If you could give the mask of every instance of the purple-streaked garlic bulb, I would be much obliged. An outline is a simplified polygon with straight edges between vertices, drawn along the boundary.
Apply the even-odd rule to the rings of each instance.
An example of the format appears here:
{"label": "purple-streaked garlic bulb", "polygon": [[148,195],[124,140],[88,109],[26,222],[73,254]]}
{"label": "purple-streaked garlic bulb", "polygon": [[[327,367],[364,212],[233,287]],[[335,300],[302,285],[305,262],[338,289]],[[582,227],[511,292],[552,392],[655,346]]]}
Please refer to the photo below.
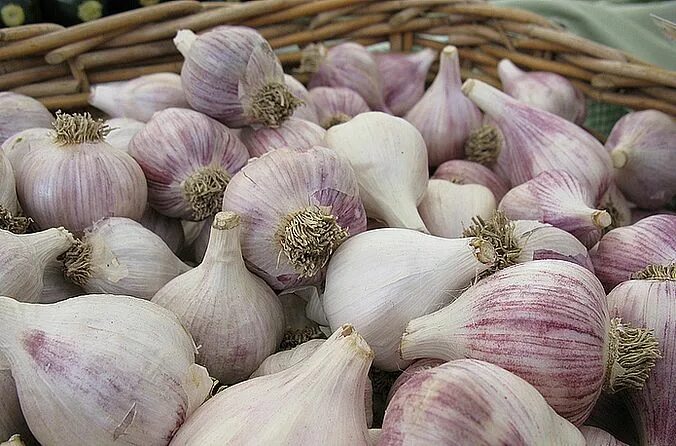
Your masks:
{"label": "purple-streaked garlic bulb", "polygon": [[620,283],[630,279],[632,275],[651,265],[668,265],[676,263],[676,215],[659,214],[644,218],[630,226],[616,228],[609,232],[602,238],[597,247],[591,254],[596,274],[608,292]]}
{"label": "purple-streaked garlic bulb", "polygon": [[527,72],[520,69],[508,59],[502,59],[497,66],[498,73],[504,92],[522,102],[543,110],[550,112],[578,125],[582,125],[586,117],[586,100],[584,94],[567,79],[559,74],[548,72]]}
{"label": "purple-streaked garlic bulb", "polygon": [[582,182],[594,198],[598,198],[605,190],[612,177],[612,163],[606,150],[598,140],[578,126],[556,115],[518,101],[497,89],[479,80],[469,79],[463,84],[462,91],[471,100],[488,116],[490,124],[481,127],[473,132],[465,147],[467,159],[492,166],[514,186],[524,183],[543,171],[556,169],[566,171]]}
{"label": "purple-streaked garlic bulb", "polygon": [[307,149],[320,144],[324,137],[326,132],[323,128],[313,122],[302,119],[291,117],[283,122],[280,126],[275,128],[267,127],[254,128],[250,127],[246,127],[241,130],[239,137],[242,142],[246,147],[251,157],[259,157],[265,153],[281,148],[300,149]]}
{"label": "purple-streaked garlic bulb", "polygon": [[387,402],[389,403],[396,392],[403,384],[407,382],[416,374],[422,371],[433,368],[445,363],[445,361],[432,358],[426,358],[424,359],[416,360],[405,369],[396,379],[389,391],[387,398]]}
{"label": "purple-streaked garlic bulb", "polygon": [[494,195],[488,188],[478,184],[472,184],[462,185],[439,179],[431,179],[428,184],[426,194],[417,208],[426,226],[432,235],[449,238],[462,237],[463,231],[472,224],[473,218],[478,216],[485,219],[490,218],[496,209],[497,205]]}
{"label": "purple-streaked garlic bulb", "polygon": [[309,89],[322,86],[329,87],[343,87],[352,89],[362,97],[371,109],[376,111],[391,112],[385,103],[383,81],[373,54],[360,44],[352,42],[346,42],[332,47],[323,55],[319,55],[320,59],[317,65],[317,70],[313,74],[308,84]]}
{"label": "purple-streaked garlic bulb", "polygon": [[44,305],[21,303],[6,297],[0,297],[0,355],[7,358],[16,386],[23,413],[38,442],[43,445],[72,445],[76,444],[104,446],[132,445],[165,446],[181,425],[206,398],[213,384],[206,369],[195,364],[196,347],[191,337],[174,314],[152,303],[128,296],[90,295],[70,299],[54,304]]}
{"label": "purple-streaked garlic bulb", "polygon": [[286,120],[302,102],[292,94],[286,84],[282,67],[268,42],[255,30],[246,26],[218,26],[198,36],[188,30],[180,30],[173,41],[185,59],[181,73],[182,85],[188,102],[192,108],[217,119],[229,127],[242,127],[248,125],[259,124],[274,127]]}
{"label": "purple-streaked garlic bulb", "polygon": [[362,97],[352,89],[343,87],[316,87],[310,90],[310,94],[317,110],[320,125],[326,129],[331,127],[348,121],[358,114],[369,112],[370,109]]}
{"label": "purple-streaked garlic bulb", "polygon": [[417,210],[417,206],[423,198],[428,183],[427,153],[422,135],[413,125],[403,119],[380,112],[369,112],[360,114],[346,123],[334,126],[328,130],[324,141],[326,145],[348,160],[355,172],[359,185],[359,193],[369,217],[381,220],[391,227],[414,229],[423,232],[427,230]]}
{"label": "purple-streaked garlic bulb", "polygon": [[612,181],[597,203],[598,208],[607,211],[611,218],[611,224],[607,227],[603,230],[607,232],[615,228],[629,225],[631,223],[632,210],[635,206],[627,200],[614,181]]}
{"label": "purple-streaked garlic bulb", "polygon": [[246,165],[230,182],[223,197],[223,209],[240,214],[242,222],[242,252],[251,269],[267,281],[274,289],[285,289],[302,285],[318,284],[323,280],[325,268],[332,254],[345,239],[366,230],[366,215],[360,198],[357,180],[349,162],[330,149],[316,147],[305,151],[281,149],[267,153]]}
{"label": "purple-streaked garlic bulb", "polygon": [[292,117],[309,121],[319,125],[319,120],[316,108],[308,91],[304,85],[294,77],[284,73],[285,82],[290,92],[297,98],[303,102],[303,104],[299,105],[295,110]]}
{"label": "purple-streaked garlic bulb", "polygon": [[145,123],[131,118],[114,118],[106,121],[107,126],[111,129],[105,139],[108,144],[118,149],[128,152],[130,141],[145,125]]}
{"label": "purple-streaked garlic bulb", "polygon": [[580,431],[583,435],[586,441],[586,446],[628,446],[623,442],[618,440],[610,434],[603,430],[602,429],[590,426],[581,426]]}
{"label": "purple-streaked garlic bulb", "polygon": [[185,236],[182,225],[180,220],[164,216],[148,205],[145,211],[139,222],[143,226],[159,236],[174,253],[178,254],[183,248],[185,241]]}
{"label": "purple-streaked garlic bulb", "polygon": [[510,189],[509,183],[488,168],[478,163],[465,160],[458,159],[447,161],[438,166],[431,179],[443,179],[458,184],[479,184],[488,188],[492,191],[498,203],[502,198]]}
{"label": "purple-streaked garlic bulb", "polygon": [[2,143],[2,150],[11,163],[16,176],[19,174],[23,162],[28,152],[40,147],[46,143],[50,144],[54,137],[54,131],[50,124],[49,128],[32,128],[21,131],[11,136]]}
{"label": "purple-streaked garlic bulb", "polygon": [[603,229],[611,225],[612,217],[606,210],[596,209],[594,196],[582,183],[568,172],[560,170],[543,171],[532,179],[510,190],[500,202],[499,207],[510,219],[535,220],[552,225],[569,232],[575,236],[589,249],[599,241],[603,233]]}
{"label": "purple-streaked garlic bulb", "polygon": [[274,353],[281,342],[284,330],[284,317],[281,304],[274,292],[264,281],[247,270],[240,250],[240,237],[241,229],[239,216],[231,212],[218,212],[212,222],[210,239],[203,261],[198,266],[168,282],[151,298],[153,302],[166,308],[176,314],[200,347],[197,362],[208,369],[211,376],[226,384],[232,384],[246,379],[256,370],[266,357]]}
{"label": "purple-streaked garlic bulb", "polygon": [[671,215],[676,215],[676,212],[667,210],[666,209],[660,210],[647,210],[636,208],[631,209],[631,219],[630,224],[634,224],[641,220],[650,216],[662,214]]}
{"label": "purple-streaked garlic bulb", "polygon": [[191,268],[181,261],[164,242],[160,237],[137,222],[126,218],[111,217],[98,221],[84,231],[84,236],[73,244],[63,256],[64,273],[66,277],[89,293],[123,294],[144,299],[151,299],[156,292],[171,280]]}
{"label": "purple-streaked garlic bulb", "polygon": [[655,336],[659,343],[663,357],[657,361],[643,389],[619,394],[626,404],[637,428],[641,446],[667,446],[672,445],[676,436],[676,388],[673,383],[676,378],[676,264],[669,265],[651,265],[634,275],[634,279],[621,283],[608,294],[608,304],[612,315],[634,325],[652,327],[655,331]]}
{"label": "purple-streaked garlic bulb", "polygon": [[676,192],[676,131],[676,120],[671,116],[656,110],[646,110],[627,114],[620,119],[613,128],[605,145],[610,153],[615,170],[615,180],[622,192],[640,208],[658,209],[671,201]]}
{"label": "purple-streaked garlic bulb", "polygon": [[54,117],[45,106],[37,100],[33,98],[19,94],[5,91],[0,93],[0,107],[3,111],[0,115],[0,143],[4,143],[11,136],[23,130],[35,128],[51,128]]}
{"label": "purple-streaked garlic bulb", "polygon": [[155,73],[146,75],[127,81],[100,84],[93,86],[88,100],[89,104],[103,111],[113,118],[129,118],[143,122],[149,121],[154,113],[171,107],[182,108],[189,108],[182,86],[180,75],[173,73]]}
{"label": "purple-streaked garlic bulb", "polygon": [[602,390],[614,392],[624,389],[641,389],[660,354],[657,342],[650,329],[640,325],[635,327],[619,318],[610,317],[603,286],[590,271],[570,262],[555,260],[539,260],[513,266],[481,280],[466,291],[451,304],[437,312],[410,321],[401,340],[401,354],[404,359],[433,358],[448,360],[468,358],[486,361],[509,370],[532,384],[558,413],[576,425],[580,425],[589,415]]}
{"label": "purple-streaked garlic bulb", "polygon": [[35,146],[27,152],[16,175],[18,196],[24,212],[34,220],[38,227],[45,228],[63,226],[75,233],[80,233],[95,221],[108,216],[125,217],[138,220],[144,212],[147,199],[146,180],[140,167],[129,154],[114,148],[104,141],[109,129],[102,120],[93,120],[89,114],[72,114],[58,113],[54,126],[53,139],[36,141]]}
{"label": "purple-streaked garlic bulb", "polygon": [[426,48],[414,53],[375,53],[374,55],[383,85],[385,103],[394,115],[403,116],[418,102],[425,92],[425,85],[428,72],[437,55],[434,50]]}
{"label": "purple-streaked garlic bulb", "polygon": [[448,160],[462,158],[464,154],[464,146],[471,132],[482,125],[482,115],[477,106],[464,95],[461,89],[462,84],[459,61],[458,50],[453,46],[447,46],[441,52],[439,70],[435,79],[423,96],[406,115],[405,119],[412,123],[421,133],[427,146],[429,166],[437,166]]}
{"label": "purple-streaked garlic bulb", "polygon": [[469,359],[454,361],[417,373],[401,386],[388,406],[378,444],[383,446],[408,445],[534,445],[585,446],[585,439],[577,428],[561,416],[557,415],[533,386],[518,376],[491,363]]}
{"label": "purple-streaked garlic bulb", "polygon": [[16,385],[12,377],[10,370],[0,370],[0,438],[2,442],[10,438],[12,435],[19,434],[23,440],[33,439],[30,431],[22,412],[16,390]]}
{"label": "purple-streaked garlic bulb", "polygon": [[[225,389],[215,395],[199,408],[181,427],[171,441],[170,446],[241,444],[261,445],[272,444],[341,446],[347,445],[366,446],[370,444],[364,405],[364,394],[373,352],[364,340],[351,325],[342,326],[310,356],[306,360],[278,373],[254,378]],[[263,418],[265,423],[251,422]],[[281,401],[285,410],[279,410]]]}
{"label": "purple-streaked garlic bulb", "polygon": [[231,177],[245,164],[249,157],[246,148],[239,139],[232,134],[228,128],[206,115],[189,109],[170,108],[155,114],[142,130],[134,136],[129,147],[129,152],[141,166],[148,182],[148,203],[160,213],[169,217],[198,221],[206,219],[219,211],[223,193]]}

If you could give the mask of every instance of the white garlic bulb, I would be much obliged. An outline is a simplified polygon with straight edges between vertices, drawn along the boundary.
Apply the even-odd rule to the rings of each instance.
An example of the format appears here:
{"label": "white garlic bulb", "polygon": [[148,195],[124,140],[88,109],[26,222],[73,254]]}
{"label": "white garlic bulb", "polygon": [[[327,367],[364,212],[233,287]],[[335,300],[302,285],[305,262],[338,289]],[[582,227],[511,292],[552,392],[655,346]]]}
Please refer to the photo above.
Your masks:
{"label": "white garlic bulb", "polygon": [[11,163],[17,177],[24,159],[27,153],[44,145],[43,141],[47,143],[53,139],[54,132],[51,126],[48,128],[30,128],[17,133],[5,140],[2,144],[2,150]]}
{"label": "white garlic bulb", "polygon": [[42,103],[35,99],[27,96],[11,92],[4,91],[0,93],[0,107],[3,111],[0,115],[0,143],[4,141],[16,133],[31,128],[45,128],[50,126],[53,119],[52,115]]}
{"label": "white garlic bulb", "polygon": [[143,122],[128,118],[114,118],[106,121],[106,123],[109,127],[110,131],[105,139],[108,144],[118,149],[128,152],[129,144],[131,140],[145,125]]}

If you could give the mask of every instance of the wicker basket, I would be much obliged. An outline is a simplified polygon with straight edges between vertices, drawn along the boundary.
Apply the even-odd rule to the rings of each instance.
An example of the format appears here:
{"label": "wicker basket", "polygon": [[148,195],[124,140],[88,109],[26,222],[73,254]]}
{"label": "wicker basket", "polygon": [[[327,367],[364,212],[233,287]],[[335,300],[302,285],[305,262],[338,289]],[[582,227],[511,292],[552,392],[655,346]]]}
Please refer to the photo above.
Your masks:
{"label": "wicker basket", "polygon": [[496,65],[501,58],[508,58],[525,69],[553,71],[568,77],[589,97],[595,100],[636,109],[654,108],[676,116],[676,73],[642,62],[638,57],[579,37],[565,31],[547,19],[527,11],[497,7],[481,0],[409,0],[387,1],[357,0],[261,0],[243,3],[176,1],[127,12],[67,28],[52,24],[40,24],[0,29],[0,90],[10,90],[38,98],[50,109],[72,109],[86,106],[90,84],[130,79],[145,74],[167,71],[180,72],[182,60],[171,41],[177,30],[185,28],[198,32],[223,24],[247,25],[258,29],[276,50],[287,72],[294,72],[302,79],[304,75],[295,71],[302,58],[301,48],[320,40],[329,45],[348,39],[365,44],[388,42],[392,51],[410,51],[415,45],[441,49],[447,42],[459,48],[463,77],[475,77],[497,86]]}

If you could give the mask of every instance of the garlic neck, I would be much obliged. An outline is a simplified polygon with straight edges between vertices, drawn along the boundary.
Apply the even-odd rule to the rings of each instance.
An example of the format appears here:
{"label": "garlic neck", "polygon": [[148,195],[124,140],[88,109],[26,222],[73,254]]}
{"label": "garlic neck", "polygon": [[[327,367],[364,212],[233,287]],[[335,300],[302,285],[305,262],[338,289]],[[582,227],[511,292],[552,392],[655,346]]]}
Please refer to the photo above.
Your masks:
{"label": "garlic neck", "polygon": [[76,242],[71,233],[63,228],[59,228],[51,228],[37,233],[22,235],[20,237],[32,245],[42,269],[50,262],[56,259],[60,255],[70,248]]}
{"label": "garlic neck", "polygon": [[604,390],[609,393],[614,393],[624,389],[641,389],[649,377],[650,372],[661,355],[657,339],[653,336],[653,330],[645,328],[636,328],[622,322],[620,318],[613,318],[610,322],[610,326],[608,334],[608,349]]}
{"label": "garlic neck", "polygon": [[668,265],[650,265],[639,271],[631,275],[631,279],[640,280],[659,280],[663,281],[667,280],[676,281],[676,264],[672,264]]}
{"label": "garlic neck", "polygon": [[270,127],[278,127],[284,121],[291,116],[297,107],[304,105],[304,101],[297,98],[291,93],[286,85],[282,83],[274,82],[265,85],[256,92],[251,103],[249,113],[256,121]]}
{"label": "garlic neck", "polygon": [[110,83],[97,85],[93,88],[88,100],[89,104],[103,111],[112,116],[119,116],[121,107],[121,82]]}
{"label": "garlic neck", "polygon": [[179,52],[180,52],[185,59],[188,55],[193,44],[197,39],[197,35],[190,30],[179,30],[173,40],[174,43]]}
{"label": "garlic neck", "polygon": [[464,149],[467,160],[479,163],[483,165],[489,166],[497,161],[499,155],[504,141],[502,134],[498,128],[492,125],[484,125],[474,130],[470,134],[468,139],[465,144]]}
{"label": "garlic neck", "polygon": [[333,253],[348,235],[348,231],[340,226],[335,217],[324,208],[316,206],[311,206],[289,214],[281,221],[276,236],[281,248],[281,252],[285,255],[288,261],[300,275],[300,277],[312,277],[319,273],[326,265]]}
{"label": "garlic neck", "polygon": [[619,169],[623,168],[627,165],[629,158],[627,151],[622,148],[616,148],[611,151],[611,158],[614,168]]}
{"label": "garlic neck", "polygon": [[517,264],[523,248],[518,237],[515,234],[515,224],[501,211],[495,211],[491,219],[485,220],[478,216],[473,218],[472,225],[465,229],[463,233],[463,237],[473,237],[474,239],[471,243],[476,251],[477,259],[483,263],[488,264],[492,264],[492,267],[483,274],[489,275],[498,270]]}
{"label": "garlic neck", "polygon": [[12,298],[0,296],[0,326],[3,328],[0,331],[0,369],[4,369],[8,368],[8,363],[7,358],[9,355],[9,351],[5,350],[10,346],[14,332],[14,328],[20,327],[20,322],[19,318],[21,311],[19,302]]}
{"label": "garlic neck", "polygon": [[505,84],[511,83],[513,81],[524,74],[524,71],[517,67],[511,60],[507,59],[503,59],[497,64],[498,75],[502,83]]}
{"label": "garlic neck", "polygon": [[221,209],[224,191],[231,178],[230,174],[220,166],[208,166],[192,173],[183,183],[183,191],[193,211],[193,219],[196,221],[201,221],[215,214]]}
{"label": "garlic neck", "polygon": [[86,241],[76,239],[70,248],[62,255],[62,260],[64,267],[64,275],[71,281],[81,287],[84,287],[92,274],[92,270],[91,257],[93,248],[91,244]]}
{"label": "garlic neck", "polygon": [[438,81],[443,83],[445,86],[458,87],[462,84],[461,74],[460,72],[458,51],[456,47],[452,46],[447,46],[441,51],[440,58],[439,73],[435,80],[435,84]]}
{"label": "garlic neck", "polygon": [[94,120],[89,113],[77,114],[79,113],[69,114],[63,113],[59,111],[56,115],[56,119],[53,124],[54,134],[54,142],[59,145],[69,145],[102,142],[110,131],[109,126],[101,119]]}
{"label": "garlic neck", "polygon": [[23,234],[26,232],[32,221],[31,219],[23,216],[15,215],[7,209],[2,205],[0,203],[0,229],[5,230],[11,232],[15,234]]}
{"label": "garlic neck", "polygon": [[241,228],[239,215],[228,211],[224,212],[218,212],[215,216],[211,228],[210,237],[204,257],[203,264],[210,264],[226,262],[230,262],[240,264],[245,268],[241,250],[240,240]]}
{"label": "garlic neck", "polygon": [[396,207],[389,206],[381,211],[377,217],[387,223],[387,227],[410,229],[429,234],[429,231],[426,227],[420,215],[414,202],[408,204],[403,200],[399,200]]}
{"label": "garlic neck", "polygon": [[464,358],[463,352],[456,347],[453,342],[448,341],[453,338],[453,330],[448,327],[450,317],[447,309],[451,307],[447,307],[436,312],[412,320],[407,326],[402,336],[400,343],[400,355],[403,360],[411,360],[423,358],[430,358],[441,359],[447,361]]}

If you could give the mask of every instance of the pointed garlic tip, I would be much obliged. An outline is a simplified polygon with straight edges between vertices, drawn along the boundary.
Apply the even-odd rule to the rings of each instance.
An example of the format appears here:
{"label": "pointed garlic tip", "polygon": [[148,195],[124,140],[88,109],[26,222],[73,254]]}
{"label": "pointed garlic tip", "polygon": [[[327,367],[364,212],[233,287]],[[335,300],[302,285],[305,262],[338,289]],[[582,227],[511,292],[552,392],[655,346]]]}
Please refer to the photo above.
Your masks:
{"label": "pointed garlic tip", "polygon": [[67,144],[77,144],[101,142],[110,131],[109,126],[101,119],[94,120],[90,113],[77,114],[79,113],[70,114],[64,113],[60,110],[56,112],[56,120],[52,123],[55,133],[54,140],[56,144],[66,145]]}
{"label": "pointed garlic tip", "polygon": [[467,96],[469,96],[473,89],[477,83],[477,82],[481,82],[474,79],[468,79],[462,84],[461,91]]}
{"label": "pointed garlic tip", "polygon": [[369,358],[374,358],[374,352],[362,336],[357,332],[352,324],[343,324],[337,331],[338,336],[336,337],[339,339],[350,339],[352,345],[353,345],[357,352],[362,354]]}
{"label": "pointed garlic tip", "polygon": [[655,366],[656,360],[662,358],[658,342],[653,333],[653,329],[637,328],[622,322],[620,318],[613,318],[610,323],[609,338],[609,349],[604,390],[609,393],[615,393],[624,389],[641,389],[650,375],[651,370]]}
{"label": "pointed garlic tip", "polygon": [[112,116],[119,115],[119,111],[120,107],[119,103],[120,89],[123,83],[119,82],[114,82],[116,83],[100,84],[92,87],[88,100],[89,104],[99,109]]}
{"label": "pointed garlic tip", "polygon": [[185,180],[183,186],[183,190],[193,212],[193,220],[198,221],[203,220],[213,215],[219,211],[222,205],[224,191],[229,182],[231,177],[229,173],[220,166],[209,166],[196,171]]}
{"label": "pointed garlic tip", "polygon": [[197,35],[193,31],[183,29],[179,30],[173,40],[174,43],[179,52],[183,55],[184,58],[188,58],[187,57],[193,44],[197,39]]}
{"label": "pointed garlic tip", "polygon": [[240,225],[241,220],[239,215],[233,212],[229,211],[221,211],[216,214],[213,221],[212,228],[220,230],[225,230],[232,229]]}
{"label": "pointed garlic tip", "polygon": [[592,217],[593,224],[600,229],[606,228],[612,224],[612,218],[610,214],[605,210],[597,210],[593,212]]}
{"label": "pointed garlic tip", "polygon": [[491,125],[484,125],[474,130],[470,134],[468,139],[465,144],[464,148],[466,159],[484,165],[490,165],[496,161],[500,152],[502,144],[502,137],[498,129]]}
{"label": "pointed garlic tip", "polygon": [[503,83],[521,75],[524,72],[514,64],[511,60],[507,59],[503,59],[497,64],[498,75]]}
{"label": "pointed garlic tip", "polygon": [[628,161],[628,155],[624,150],[616,148],[610,153],[612,159],[613,167],[619,169],[625,167]]}
{"label": "pointed garlic tip", "polygon": [[458,54],[458,50],[455,46],[451,45],[449,45],[444,47],[441,54],[448,57]]}
{"label": "pointed garlic tip", "polygon": [[631,280],[676,280],[676,263],[668,265],[650,265],[639,271],[631,275]]}

